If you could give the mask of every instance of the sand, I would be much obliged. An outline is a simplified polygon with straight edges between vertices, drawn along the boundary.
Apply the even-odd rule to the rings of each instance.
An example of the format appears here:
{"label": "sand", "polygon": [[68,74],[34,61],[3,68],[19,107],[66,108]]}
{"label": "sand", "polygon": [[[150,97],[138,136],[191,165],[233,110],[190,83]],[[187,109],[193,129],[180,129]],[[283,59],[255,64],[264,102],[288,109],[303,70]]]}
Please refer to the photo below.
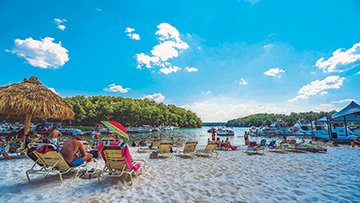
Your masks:
{"label": "sand", "polygon": [[[24,172],[32,166],[33,161],[26,157],[17,157],[12,160],[5,160],[1,157],[0,178],[0,202],[360,202],[360,148],[338,147],[329,147],[326,154],[312,153],[295,153],[279,154],[266,151],[264,155],[248,155],[243,152],[244,146],[240,151],[219,151],[219,158],[196,157],[192,158],[183,158],[175,156],[171,159],[149,159],[149,154],[136,153],[137,148],[129,148],[134,158],[146,159],[146,171],[134,180],[134,184],[129,186],[130,180],[127,176],[120,178],[113,178],[101,177],[101,184],[95,179],[73,179],[74,173],[63,175],[65,183],[61,184],[58,176],[31,175],[32,182],[28,183]],[[104,163],[100,157],[97,162],[97,168],[103,168]],[[197,146],[202,149],[205,146]]]}

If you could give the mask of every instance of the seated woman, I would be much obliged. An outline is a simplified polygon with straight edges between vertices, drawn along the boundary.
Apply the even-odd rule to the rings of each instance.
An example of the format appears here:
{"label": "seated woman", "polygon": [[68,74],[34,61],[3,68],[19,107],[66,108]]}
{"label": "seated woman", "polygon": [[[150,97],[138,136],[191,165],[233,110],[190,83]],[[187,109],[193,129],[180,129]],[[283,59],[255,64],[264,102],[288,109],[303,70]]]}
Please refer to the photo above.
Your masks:
{"label": "seated woman", "polygon": [[145,140],[144,139],[143,137],[139,143],[139,146],[146,146],[147,144]]}
{"label": "seated woman", "polygon": [[245,145],[248,145],[249,147],[253,144],[252,143],[247,136],[245,139]]}
{"label": "seated woman", "polygon": [[234,146],[233,145],[232,147],[228,138],[226,138],[225,145],[228,149],[235,150],[238,148]]}
{"label": "seated woman", "polygon": [[288,143],[288,139],[287,141],[285,134],[283,137],[283,139],[280,144],[287,144]]}
{"label": "seated woman", "polygon": [[5,148],[5,142],[1,141],[0,142],[0,153],[7,159],[13,159],[6,153]]}

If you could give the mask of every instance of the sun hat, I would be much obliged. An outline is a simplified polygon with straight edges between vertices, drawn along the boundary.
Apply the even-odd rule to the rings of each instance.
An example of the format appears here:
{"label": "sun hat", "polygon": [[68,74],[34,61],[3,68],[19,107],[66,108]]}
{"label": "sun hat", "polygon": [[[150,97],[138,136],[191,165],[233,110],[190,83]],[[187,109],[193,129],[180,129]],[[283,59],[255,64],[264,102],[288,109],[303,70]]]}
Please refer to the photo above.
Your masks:
{"label": "sun hat", "polygon": [[76,129],[78,130],[74,130],[72,133],[73,136],[78,134],[83,135],[84,133],[80,130]]}

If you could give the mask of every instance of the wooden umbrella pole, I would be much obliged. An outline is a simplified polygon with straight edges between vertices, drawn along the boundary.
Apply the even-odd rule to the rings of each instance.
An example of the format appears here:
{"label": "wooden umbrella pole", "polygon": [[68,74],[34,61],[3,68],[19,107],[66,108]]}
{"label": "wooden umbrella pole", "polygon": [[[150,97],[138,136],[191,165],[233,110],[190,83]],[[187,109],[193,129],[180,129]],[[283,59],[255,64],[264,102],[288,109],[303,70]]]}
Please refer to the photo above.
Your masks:
{"label": "wooden umbrella pole", "polygon": [[30,114],[26,114],[25,123],[24,131],[24,135],[27,135],[29,133],[30,129],[31,120],[32,116]]}

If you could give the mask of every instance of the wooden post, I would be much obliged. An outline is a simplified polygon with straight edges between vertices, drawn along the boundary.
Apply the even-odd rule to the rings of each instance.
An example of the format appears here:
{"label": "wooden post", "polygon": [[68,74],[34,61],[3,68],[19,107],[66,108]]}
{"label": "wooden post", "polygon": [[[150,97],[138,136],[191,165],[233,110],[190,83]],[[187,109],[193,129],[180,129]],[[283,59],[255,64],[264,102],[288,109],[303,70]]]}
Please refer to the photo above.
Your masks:
{"label": "wooden post", "polygon": [[30,129],[31,120],[32,116],[30,114],[26,114],[25,123],[24,131],[24,135],[27,135],[29,133]]}

